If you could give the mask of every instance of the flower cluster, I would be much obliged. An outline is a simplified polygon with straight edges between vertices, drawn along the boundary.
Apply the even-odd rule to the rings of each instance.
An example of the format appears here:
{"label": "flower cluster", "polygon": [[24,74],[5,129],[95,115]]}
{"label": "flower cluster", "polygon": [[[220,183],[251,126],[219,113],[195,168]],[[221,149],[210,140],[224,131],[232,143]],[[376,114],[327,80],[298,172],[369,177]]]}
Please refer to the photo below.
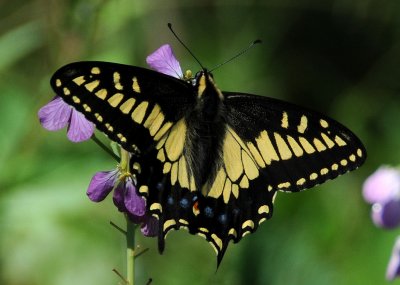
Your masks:
{"label": "flower cluster", "polygon": [[[365,200],[372,205],[372,209],[371,213],[373,222],[379,227],[387,229],[392,229],[400,226],[400,170],[398,169],[386,166],[382,166],[370,176],[368,177],[363,186],[363,195]],[[400,238],[398,238],[393,249],[392,255],[388,266],[386,275],[387,279],[392,280],[397,277],[400,277]]]}
{"label": "flower cluster", "polygon": [[[146,202],[137,192],[136,177],[129,170],[130,155],[121,148],[121,161],[116,170],[97,172],[93,177],[89,185],[87,192],[89,199],[95,202],[99,202],[103,200],[113,191],[113,201],[118,210],[126,214],[132,222],[141,225],[141,231],[146,236],[153,236],[157,235],[158,229],[158,220],[146,213]],[[67,127],[67,136],[70,141],[75,142],[81,142],[90,139],[94,133],[94,125],[85,118],[84,115],[63,101],[60,97],[56,96],[53,100],[39,110],[38,115],[41,125],[46,129],[52,131],[56,131]],[[179,63],[176,59],[170,46],[164,45],[146,58],[146,60],[149,66],[159,72],[178,78],[184,77]]]}

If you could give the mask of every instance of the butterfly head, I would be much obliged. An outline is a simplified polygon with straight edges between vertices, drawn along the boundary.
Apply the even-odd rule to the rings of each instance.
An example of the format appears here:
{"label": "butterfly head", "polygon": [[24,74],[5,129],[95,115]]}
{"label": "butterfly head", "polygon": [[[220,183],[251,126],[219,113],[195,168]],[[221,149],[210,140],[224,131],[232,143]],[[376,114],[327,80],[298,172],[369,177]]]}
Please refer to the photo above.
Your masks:
{"label": "butterfly head", "polygon": [[209,96],[213,94],[217,94],[220,100],[221,99],[222,101],[223,97],[222,93],[219,89],[215,83],[214,80],[213,74],[206,69],[204,69],[198,72],[197,71],[194,81],[194,86],[197,88],[198,92],[198,99],[203,98]]}

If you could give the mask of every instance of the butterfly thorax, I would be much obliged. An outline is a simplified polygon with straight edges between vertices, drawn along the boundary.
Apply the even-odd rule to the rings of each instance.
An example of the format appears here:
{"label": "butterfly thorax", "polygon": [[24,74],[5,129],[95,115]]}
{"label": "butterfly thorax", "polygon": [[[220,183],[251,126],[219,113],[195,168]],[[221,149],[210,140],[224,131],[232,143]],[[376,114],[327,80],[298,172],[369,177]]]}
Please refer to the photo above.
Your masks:
{"label": "butterfly thorax", "polygon": [[223,103],[223,96],[221,92],[214,83],[212,75],[207,70],[203,70],[196,75],[195,85],[195,89],[197,93],[197,99],[195,108],[186,118],[189,128],[186,136],[187,146],[185,149],[187,160],[196,184],[196,189],[202,189],[205,195],[209,190],[209,186],[206,182],[212,180],[218,166],[216,162],[221,160],[215,159],[220,155],[225,131],[225,122],[224,118],[225,112],[225,107]]}

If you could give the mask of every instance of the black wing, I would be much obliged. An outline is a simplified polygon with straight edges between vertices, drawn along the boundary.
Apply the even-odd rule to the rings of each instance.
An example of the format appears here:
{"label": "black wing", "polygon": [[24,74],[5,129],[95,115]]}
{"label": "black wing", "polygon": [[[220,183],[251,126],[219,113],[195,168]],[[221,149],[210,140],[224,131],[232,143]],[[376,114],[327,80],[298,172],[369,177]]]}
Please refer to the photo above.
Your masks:
{"label": "black wing", "polygon": [[228,111],[228,123],[237,134],[249,148],[253,158],[260,170],[267,178],[265,182],[266,187],[284,191],[298,191],[315,186],[346,172],[353,170],[363,164],[366,158],[366,151],[360,140],[348,129],[336,121],[319,113],[299,106],[275,99],[247,94],[225,92],[225,101]]}
{"label": "black wing", "polygon": [[184,81],[150,70],[138,67],[113,63],[101,62],[77,62],[66,65],[58,70],[51,79],[51,85],[58,96],[84,114],[86,118],[96,124],[97,128],[107,134],[110,139],[117,142],[126,150],[134,152],[146,150],[162,137],[195,104],[195,93],[192,86]]}

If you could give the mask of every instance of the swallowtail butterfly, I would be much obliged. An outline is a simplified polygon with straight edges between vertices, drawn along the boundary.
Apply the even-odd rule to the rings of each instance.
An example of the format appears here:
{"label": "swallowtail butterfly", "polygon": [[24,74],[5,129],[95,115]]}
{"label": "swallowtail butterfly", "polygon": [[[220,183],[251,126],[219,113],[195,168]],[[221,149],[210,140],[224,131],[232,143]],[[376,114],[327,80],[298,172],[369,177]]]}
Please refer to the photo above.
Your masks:
{"label": "swallowtail butterfly", "polygon": [[201,70],[192,80],[179,79],[154,71],[134,66],[103,62],[76,62],[62,67],[52,77],[51,86],[62,99],[84,114],[97,128],[132,154],[132,160],[141,165],[141,172],[137,174],[138,191],[147,201],[147,210],[159,219],[159,250],[163,251],[166,234],[171,230],[185,228],[192,234],[203,236],[214,248],[220,263],[230,240],[237,243],[247,234],[255,232],[261,223],[272,216],[274,198],[277,191],[296,192],[317,185],[360,166],[366,160],[366,151],[360,140],[348,129],[334,120],[319,113],[280,100],[249,94],[221,91],[216,85],[212,74],[206,69]]}

